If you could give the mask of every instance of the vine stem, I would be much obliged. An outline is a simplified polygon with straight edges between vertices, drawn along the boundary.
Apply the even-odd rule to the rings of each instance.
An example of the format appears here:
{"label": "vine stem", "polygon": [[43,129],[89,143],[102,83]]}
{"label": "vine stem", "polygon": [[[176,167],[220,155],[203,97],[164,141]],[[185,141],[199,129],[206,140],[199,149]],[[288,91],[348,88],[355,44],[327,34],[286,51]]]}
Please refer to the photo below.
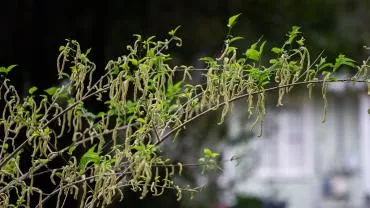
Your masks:
{"label": "vine stem", "polygon": [[[321,83],[319,84],[330,83],[339,83],[350,82],[365,83],[368,81],[364,80],[356,80],[346,79],[343,79],[339,80],[321,80],[305,81],[292,83],[280,86],[277,86],[262,90],[251,93],[248,93],[237,96],[231,99],[226,102],[219,103],[216,108],[218,108],[226,104],[249,96],[266,92],[273,91],[278,89],[290,87],[299,85]],[[214,110],[216,106],[213,106],[184,122],[170,131],[161,138],[155,144],[155,145],[159,145],[160,144],[167,139],[171,135],[178,131],[180,129],[184,127],[189,123],[201,117],[209,112]]]}

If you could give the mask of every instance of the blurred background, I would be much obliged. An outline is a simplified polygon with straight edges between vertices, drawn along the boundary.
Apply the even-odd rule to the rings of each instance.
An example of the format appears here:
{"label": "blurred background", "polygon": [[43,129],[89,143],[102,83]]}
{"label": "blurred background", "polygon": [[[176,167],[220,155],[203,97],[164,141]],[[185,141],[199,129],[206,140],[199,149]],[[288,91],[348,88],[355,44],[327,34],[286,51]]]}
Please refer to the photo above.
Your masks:
{"label": "blurred background", "polygon": [[[131,34],[154,35],[163,40],[169,30],[181,25],[178,35],[183,38],[183,47],[172,49],[174,65],[191,65],[202,68],[199,58],[206,56],[217,56],[222,48],[227,29],[227,18],[235,14],[243,13],[232,32],[247,38],[237,44],[241,53],[261,37],[268,41],[267,47],[279,46],[285,41],[285,35],[293,25],[301,26],[312,57],[316,57],[323,51],[328,60],[333,60],[340,52],[360,62],[369,56],[369,51],[363,49],[363,45],[370,45],[370,0],[283,0],[279,1],[259,0],[205,0],[201,1],[137,0],[76,1],[68,0],[58,2],[43,0],[1,0],[0,5],[0,66],[18,64],[18,68],[8,76],[24,95],[32,85],[44,89],[58,83],[56,73],[56,60],[59,46],[64,44],[66,38],[78,40],[84,49],[92,48],[91,58],[98,66],[97,74],[102,73],[106,62],[125,53],[125,46],[135,40]],[[219,116],[216,111],[193,123],[176,141],[164,144],[165,152],[176,160],[195,165],[205,146],[222,153],[222,170],[201,175],[197,166],[187,166],[183,177],[178,179],[179,183],[206,186],[192,200],[187,196],[177,203],[175,193],[169,192],[161,197],[150,197],[141,201],[135,193],[128,193],[123,202],[112,205],[112,207],[210,207],[225,208],[250,207],[257,208],[370,207],[370,118],[366,111],[370,106],[370,100],[363,85],[334,85],[330,87],[328,118],[325,124],[321,123],[323,107],[319,88],[312,100],[307,100],[307,93],[302,89],[295,90],[285,101],[283,107],[275,108],[276,100],[272,94],[264,124],[265,132],[262,138],[255,137],[258,130],[251,130],[245,103],[237,103],[223,126],[215,123]],[[338,77],[347,75],[339,72]]]}

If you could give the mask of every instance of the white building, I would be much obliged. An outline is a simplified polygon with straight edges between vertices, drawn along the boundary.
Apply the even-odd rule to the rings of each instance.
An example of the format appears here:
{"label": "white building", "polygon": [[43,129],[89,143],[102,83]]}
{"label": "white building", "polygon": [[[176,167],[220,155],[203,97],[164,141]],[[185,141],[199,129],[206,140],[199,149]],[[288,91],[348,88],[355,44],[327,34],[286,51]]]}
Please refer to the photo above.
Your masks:
{"label": "white building", "polygon": [[[292,92],[285,100],[283,108],[272,105],[268,108],[264,124],[264,134],[261,138],[246,139],[242,142],[237,142],[238,145],[229,145],[224,154],[224,159],[240,157],[238,166],[227,161],[224,165],[224,174],[219,183],[226,188],[230,188],[230,192],[225,194],[225,200],[232,204],[235,194],[250,196],[255,196],[263,198],[273,198],[284,201],[288,204],[286,208],[335,208],[340,207],[351,208],[370,207],[366,202],[366,197],[370,198],[370,116],[368,112],[370,105],[370,97],[363,89],[355,88],[350,84],[340,86],[341,88],[331,88],[331,92],[328,96],[328,108],[326,122],[322,124],[323,112],[323,102],[317,91],[312,99],[307,99],[307,92]],[[250,126],[246,114],[240,113],[246,111],[245,105],[240,104],[235,107],[228,120],[229,138],[236,140],[244,137],[247,138]]]}

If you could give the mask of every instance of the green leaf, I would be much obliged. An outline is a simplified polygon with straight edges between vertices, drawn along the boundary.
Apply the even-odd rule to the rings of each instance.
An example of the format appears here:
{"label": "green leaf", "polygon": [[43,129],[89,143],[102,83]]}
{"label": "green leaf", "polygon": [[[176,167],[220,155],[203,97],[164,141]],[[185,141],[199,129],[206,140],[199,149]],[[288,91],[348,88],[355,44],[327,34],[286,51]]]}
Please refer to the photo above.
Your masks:
{"label": "green leaf", "polygon": [[3,147],[6,151],[8,148],[8,144],[6,143],[5,142],[4,146],[1,146],[0,144],[0,147]]}
{"label": "green leaf", "polygon": [[71,66],[70,68],[72,72],[75,72],[77,70],[76,66]]}
{"label": "green leaf", "polygon": [[143,37],[139,34],[133,34],[134,38],[135,36],[139,42],[142,38]]}
{"label": "green leaf", "polygon": [[50,128],[48,127],[46,127],[43,131],[45,135],[49,135],[51,132]]}
{"label": "green leaf", "polygon": [[320,58],[319,66],[324,65],[322,64],[326,63],[326,56],[325,58],[321,57]]}
{"label": "green leaf", "polygon": [[291,32],[289,32],[287,36],[288,36],[289,39],[286,42],[286,44],[292,44],[294,40],[297,36],[297,35],[301,33],[299,30],[301,28],[297,26],[293,26]]}
{"label": "green leaf", "polygon": [[256,43],[252,44],[250,48],[247,50],[245,54],[247,57],[248,58],[253,60],[258,61],[263,51],[264,47],[266,43],[266,41],[263,42],[260,46],[258,52],[256,49],[258,45],[261,40],[260,38]]}
{"label": "green leaf", "polygon": [[319,67],[319,70],[322,70],[328,67],[331,68],[333,68],[335,66],[331,63],[326,63],[322,65]]}
{"label": "green leaf", "polygon": [[106,115],[106,113],[104,112],[100,112],[95,116],[98,117],[102,117]]}
{"label": "green leaf", "polygon": [[296,42],[301,46],[305,45],[304,44],[305,38],[303,37],[301,37],[301,39],[297,41]]}
{"label": "green leaf", "polygon": [[82,117],[86,118],[86,120],[90,121],[94,121],[96,119],[96,115],[91,112],[89,112],[85,109],[84,108],[82,115]]}
{"label": "green leaf", "polygon": [[147,39],[145,42],[149,43],[153,42],[151,41],[153,40],[157,37],[155,36],[151,36],[148,38]]}
{"label": "green leaf", "polygon": [[208,155],[212,154],[212,151],[210,149],[206,148],[205,148],[203,152],[204,152],[204,155]]}
{"label": "green leaf", "polygon": [[356,68],[356,65],[353,63],[357,62],[351,59],[346,57],[345,55],[341,54],[336,58],[336,61],[333,68],[333,71],[335,71],[341,67],[339,66],[346,65],[350,67],[355,68]]}
{"label": "green leaf", "polygon": [[101,159],[98,153],[96,152],[95,151],[95,147],[97,146],[96,144],[93,146],[81,157],[80,162],[80,170],[83,171],[86,167],[89,162],[94,162],[92,163],[96,164],[100,163]]}
{"label": "green leaf", "polygon": [[[115,75],[119,73],[119,67],[115,67],[114,67],[111,73],[113,75]],[[120,67],[123,68],[128,67],[126,65],[122,64]]]}
{"label": "green leaf", "polygon": [[31,137],[37,137],[41,135],[40,132],[41,131],[35,130],[37,131],[33,131],[31,135]]}
{"label": "green leaf", "polygon": [[[167,112],[170,113],[174,112],[176,110],[181,106],[177,104],[173,104],[175,105],[171,105],[168,109]],[[190,103],[193,104],[193,101]],[[194,105],[191,106],[194,107]]]}
{"label": "green leaf", "polygon": [[248,58],[254,60],[258,61],[259,57],[260,56],[258,51],[254,49],[248,49],[245,54]]}
{"label": "green leaf", "polygon": [[8,74],[13,68],[17,66],[18,65],[11,65],[7,67],[0,67],[0,73],[4,73]]}
{"label": "green leaf", "polygon": [[259,50],[259,54],[260,56],[263,52],[264,47],[266,43],[266,41],[265,41],[260,45]]}
{"label": "green leaf", "polygon": [[170,36],[174,36],[177,31],[181,26],[180,24],[179,26],[178,26],[174,29],[168,32],[168,33]]}
{"label": "green leaf", "polygon": [[213,151],[208,148],[205,148],[203,152],[204,152],[204,156],[207,158],[214,158],[220,155],[218,154],[220,153],[216,153],[212,152]]}
{"label": "green leaf", "polygon": [[269,62],[270,64],[274,64],[278,62],[277,61],[276,59],[270,59]]}
{"label": "green leaf", "polygon": [[86,56],[91,52],[91,48],[87,49],[87,51],[85,53]]}
{"label": "green leaf", "polygon": [[279,54],[283,51],[282,50],[281,48],[274,47],[270,50],[274,53]]}
{"label": "green leaf", "polygon": [[9,72],[18,65],[10,65],[7,69],[8,73]]}
{"label": "green leaf", "polygon": [[217,65],[217,61],[211,57],[205,57],[198,59],[208,65],[208,67],[218,66]]}
{"label": "green leaf", "polygon": [[232,28],[235,24],[237,19],[242,13],[239,13],[239,14],[232,16],[228,19],[228,23],[227,26],[228,28]]}
{"label": "green leaf", "polygon": [[60,72],[60,76],[61,75],[64,77],[69,78],[70,76],[70,75],[64,72]]}
{"label": "green leaf", "polygon": [[201,157],[203,158],[199,158],[198,161],[200,165],[206,164],[205,163],[205,158]]}
{"label": "green leaf", "polygon": [[234,42],[238,40],[244,39],[244,37],[236,36],[238,37],[231,38],[228,42],[230,43]]}
{"label": "green leaf", "polygon": [[131,63],[135,66],[137,66],[139,63],[136,59],[132,58],[134,59],[130,59]]}
{"label": "green leaf", "polygon": [[53,96],[56,92],[58,88],[56,87],[51,87],[49,88],[45,90],[44,90],[48,95]]}
{"label": "green leaf", "polygon": [[146,120],[142,118],[137,118],[137,122],[139,122],[145,124],[146,122]]}
{"label": "green leaf", "polygon": [[75,101],[75,99],[73,98],[69,98],[67,101],[68,104],[73,104]]}
{"label": "green leaf", "polygon": [[250,48],[251,49],[256,49],[257,46],[260,40],[258,40],[258,41],[252,44]]}
{"label": "green leaf", "polygon": [[77,146],[75,145],[73,145],[69,147],[68,150],[68,155],[72,155],[73,151],[75,150]]}
{"label": "green leaf", "polygon": [[180,92],[182,83],[184,82],[182,81],[177,82],[175,85],[172,85],[172,83],[168,85],[167,92],[166,94],[169,99],[173,99],[178,92]]}
{"label": "green leaf", "polygon": [[35,86],[32,87],[28,90],[29,94],[33,94],[38,88]]}

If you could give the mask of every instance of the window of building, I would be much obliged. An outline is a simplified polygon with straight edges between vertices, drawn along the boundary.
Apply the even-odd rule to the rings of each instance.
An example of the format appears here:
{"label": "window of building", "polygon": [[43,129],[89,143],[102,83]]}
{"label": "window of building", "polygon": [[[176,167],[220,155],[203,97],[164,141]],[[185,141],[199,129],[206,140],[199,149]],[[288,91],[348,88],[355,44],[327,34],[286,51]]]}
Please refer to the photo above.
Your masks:
{"label": "window of building", "polygon": [[264,126],[265,132],[261,139],[260,146],[260,159],[261,157],[258,173],[258,175],[265,178],[282,178],[303,177],[310,176],[313,171],[313,137],[311,133],[314,131],[311,119],[311,107],[307,104],[303,104],[302,106],[283,108],[271,109],[265,119]]}

